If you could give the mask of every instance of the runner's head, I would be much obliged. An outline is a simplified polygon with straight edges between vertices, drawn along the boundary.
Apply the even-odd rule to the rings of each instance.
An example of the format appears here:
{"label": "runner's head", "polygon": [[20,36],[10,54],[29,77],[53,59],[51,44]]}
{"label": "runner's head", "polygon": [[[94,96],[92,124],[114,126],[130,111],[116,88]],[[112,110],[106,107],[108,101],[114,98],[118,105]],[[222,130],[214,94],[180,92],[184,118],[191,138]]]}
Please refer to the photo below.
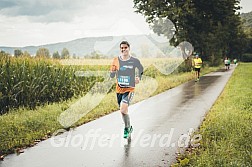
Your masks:
{"label": "runner's head", "polygon": [[122,41],[120,44],[120,49],[123,56],[128,56],[129,55],[130,45],[127,41]]}
{"label": "runner's head", "polygon": [[122,44],[127,45],[130,49],[130,44],[126,41],[122,41],[120,44],[120,48]]}

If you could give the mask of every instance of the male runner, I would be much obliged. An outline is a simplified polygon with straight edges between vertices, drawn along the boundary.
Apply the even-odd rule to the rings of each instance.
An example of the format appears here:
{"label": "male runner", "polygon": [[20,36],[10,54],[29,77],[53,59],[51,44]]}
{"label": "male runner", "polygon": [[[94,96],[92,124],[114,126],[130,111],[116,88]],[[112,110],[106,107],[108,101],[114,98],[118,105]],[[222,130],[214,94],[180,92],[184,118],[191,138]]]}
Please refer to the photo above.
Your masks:
{"label": "male runner", "polygon": [[[110,68],[110,77],[113,78],[116,76],[116,88],[117,100],[123,120],[125,125],[124,132],[124,138],[128,138],[130,134],[133,130],[132,126],[130,124],[130,120],[128,112],[128,106],[134,95],[135,84],[138,84],[140,80],[143,73],[143,67],[139,60],[135,58],[130,55],[130,44],[126,41],[122,41],[120,44],[120,49],[121,53],[118,57],[114,58],[112,64]],[[136,67],[139,71],[139,76],[136,76],[135,71]]]}

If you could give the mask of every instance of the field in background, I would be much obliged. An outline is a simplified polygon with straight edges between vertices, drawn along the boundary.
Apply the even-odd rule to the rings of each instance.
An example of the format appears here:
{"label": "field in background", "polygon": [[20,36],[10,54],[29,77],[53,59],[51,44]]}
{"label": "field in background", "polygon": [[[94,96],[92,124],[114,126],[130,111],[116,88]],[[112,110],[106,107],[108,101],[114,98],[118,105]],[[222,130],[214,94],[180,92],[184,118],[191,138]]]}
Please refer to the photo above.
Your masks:
{"label": "field in background", "polygon": [[[75,65],[79,66],[88,65],[110,65],[112,63],[112,59],[83,59],[79,58],[81,59],[65,59],[57,60],[60,64],[65,65]],[[171,62],[177,61],[182,62],[185,60],[182,58],[177,58],[173,57],[175,58],[138,58],[145,67],[149,66],[154,63]]]}

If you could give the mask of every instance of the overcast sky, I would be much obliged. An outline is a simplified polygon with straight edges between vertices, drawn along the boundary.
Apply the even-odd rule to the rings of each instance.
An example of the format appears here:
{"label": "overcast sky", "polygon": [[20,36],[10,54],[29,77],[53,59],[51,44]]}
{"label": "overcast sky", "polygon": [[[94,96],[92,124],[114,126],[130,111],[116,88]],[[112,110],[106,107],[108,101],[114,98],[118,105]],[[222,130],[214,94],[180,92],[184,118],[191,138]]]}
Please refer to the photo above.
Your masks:
{"label": "overcast sky", "polygon": [[[143,16],[134,12],[133,4],[133,0],[0,0],[0,46],[8,46],[19,47],[33,45],[42,45],[50,43],[62,42],[85,37],[98,36],[117,35],[140,34],[149,34],[151,31]],[[248,12],[252,11],[252,0],[241,0],[241,5],[243,8],[240,12]]]}

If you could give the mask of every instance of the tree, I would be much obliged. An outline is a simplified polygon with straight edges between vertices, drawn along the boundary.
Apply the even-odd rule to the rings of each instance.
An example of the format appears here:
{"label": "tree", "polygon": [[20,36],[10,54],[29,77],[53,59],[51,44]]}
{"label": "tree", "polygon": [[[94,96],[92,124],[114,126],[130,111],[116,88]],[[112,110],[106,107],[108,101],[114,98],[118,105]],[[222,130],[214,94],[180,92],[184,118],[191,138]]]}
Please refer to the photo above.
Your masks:
{"label": "tree", "polygon": [[30,53],[28,51],[24,51],[23,56],[24,57],[31,57]]}
{"label": "tree", "polygon": [[14,56],[17,57],[24,55],[23,54],[22,50],[18,49],[15,49],[14,52]]}
{"label": "tree", "polygon": [[[193,45],[195,50],[205,56],[203,59],[209,59],[213,64],[225,54],[231,53],[232,42],[242,38],[242,34],[239,30],[240,21],[239,16],[236,12],[239,8],[239,0],[213,0],[209,1],[203,0],[167,0],[163,1],[153,0],[134,0],[134,6],[137,10],[136,12],[143,14],[146,18],[147,21],[153,29],[153,31],[159,34],[163,34],[170,39],[170,43],[175,46],[184,41],[188,41]],[[174,24],[170,24],[171,21]]]}
{"label": "tree", "polygon": [[56,51],[55,53],[54,51],[52,58],[56,59],[60,59],[60,55],[58,51]]}
{"label": "tree", "polygon": [[2,58],[6,58],[11,56],[11,55],[2,50],[0,50],[0,60]]}
{"label": "tree", "polygon": [[250,13],[245,13],[241,14],[242,24],[243,22],[242,27],[243,31],[244,30],[246,38],[246,44],[244,45],[244,43],[241,45],[246,47],[245,48],[243,53],[252,54],[252,12],[248,12]]}
{"label": "tree", "polygon": [[102,54],[98,51],[94,51],[90,53],[90,55],[85,56],[88,58],[95,59],[99,59],[104,58],[104,55]]}
{"label": "tree", "polygon": [[185,24],[190,25],[191,14],[193,11],[193,4],[191,0],[168,0],[164,1],[152,0],[153,1],[145,0],[134,0],[135,5],[133,6],[138,10],[135,12],[141,13],[146,17],[146,21],[148,22],[155,32],[159,34],[163,34],[169,38],[172,45],[177,46],[180,42],[185,41],[187,33],[185,28],[186,28]]}
{"label": "tree", "polygon": [[63,48],[62,52],[61,53],[61,59],[65,59],[70,58],[70,54],[68,50],[69,49]]}
{"label": "tree", "polygon": [[50,58],[51,57],[50,54],[49,50],[46,48],[39,48],[36,53],[36,57],[43,58]]}

